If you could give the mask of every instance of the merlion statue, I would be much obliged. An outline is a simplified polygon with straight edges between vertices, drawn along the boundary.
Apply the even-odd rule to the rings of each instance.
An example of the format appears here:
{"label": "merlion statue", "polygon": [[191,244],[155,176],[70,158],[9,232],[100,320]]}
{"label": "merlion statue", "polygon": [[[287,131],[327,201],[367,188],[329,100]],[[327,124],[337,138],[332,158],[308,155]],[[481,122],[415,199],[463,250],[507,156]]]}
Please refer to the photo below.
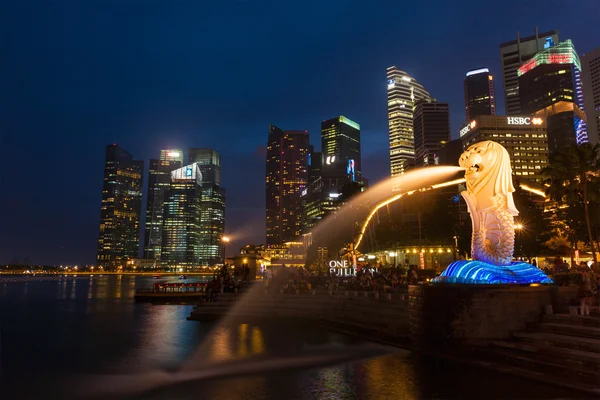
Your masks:
{"label": "merlion statue", "polygon": [[504,147],[494,141],[483,141],[470,146],[461,156],[458,164],[466,170],[465,175],[467,190],[461,193],[466,202],[472,221],[472,258],[497,265],[511,265],[514,247],[514,216],[518,215],[518,211],[515,206],[512,195],[515,190],[513,185],[509,154]]}
{"label": "merlion statue", "polygon": [[471,247],[473,260],[463,260],[452,262],[441,275],[433,280],[434,283],[510,283],[514,284],[535,283],[548,283],[552,282],[543,272],[536,267],[527,263],[512,261],[515,241],[514,216],[518,215],[512,194],[515,190],[512,180],[512,173],[509,154],[503,146],[493,141],[482,141],[472,145],[460,156],[459,165],[465,169],[466,190],[461,193],[466,202],[472,221],[473,230]]}

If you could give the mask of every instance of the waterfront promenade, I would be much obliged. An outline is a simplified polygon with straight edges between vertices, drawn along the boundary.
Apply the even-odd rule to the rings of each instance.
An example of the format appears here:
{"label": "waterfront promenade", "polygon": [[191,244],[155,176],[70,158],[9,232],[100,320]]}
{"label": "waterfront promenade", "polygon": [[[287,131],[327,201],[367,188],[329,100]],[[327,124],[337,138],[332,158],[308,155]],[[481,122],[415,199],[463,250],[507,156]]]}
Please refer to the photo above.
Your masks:
{"label": "waterfront promenade", "polygon": [[546,310],[540,309],[537,320],[511,332],[507,338],[482,341],[478,344],[468,341],[454,341],[449,339],[445,346],[435,348],[415,342],[411,337],[410,320],[410,301],[407,287],[397,288],[388,293],[365,290],[330,290],[322,288],[300,291],[286,291],[275,286],[265,287],[261,281],[250,285],[239,293],[219,293],[217,301],[196,306],[187,320],[200,321],[219,319],[240,322],[265,319],[284,321],[310,321],[328,329],[370,340],[413,350],[434,356],[546,383],[579,390],[589,394],[600,395],[600,316],[582,317],[568,315],[565,308],[559,308],[557,314],[545,314]]}

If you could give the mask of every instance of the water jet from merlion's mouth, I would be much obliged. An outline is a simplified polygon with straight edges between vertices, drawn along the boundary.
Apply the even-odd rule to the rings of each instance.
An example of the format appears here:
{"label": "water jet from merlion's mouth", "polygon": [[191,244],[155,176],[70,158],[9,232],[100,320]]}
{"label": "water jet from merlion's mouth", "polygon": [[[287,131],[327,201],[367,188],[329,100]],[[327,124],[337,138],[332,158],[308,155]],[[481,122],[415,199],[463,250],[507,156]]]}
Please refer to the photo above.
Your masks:
{"label": "water jet from merlion's mouth", "polygon": [[[362,223],[367,219],[371,210],[377,205],[400,194],[406,194],[421,190],[433,189],[436,185],[455,181],[456,177],[464,168],[457,166],[432,166],[424,168],[414,169],[402,175],[386,179],[369,188],[365,191],[352,197],[347,203],[319,223],[311,232],[315,236],[348,234],[350,240],[356,239],[355,228],[350,233],[344,231],[348,221],[354,221]],[[230,309],[226,315],[220,320],[220,325],[226,325],[232,323],[239,315],[253,314],[252,297],[257,296],[264,296],[264,291],[250,291],[242,296]],[[183,367],[184,371],[200,367],[208,352],[208,342],[203,342],[196,352]]]}
{"label": "water jet from merlion's mouth", "polygon": [[515,241],[515,230],[514,217],[519,213],[514,203],[512,194],[515,190],[512,179],[512,171],[508,151],[501,145],[492,141],[482,141],[472,145],[460,156],[459,163],[465,170],[466,190],[461,193],[467,204],[473,227],[471,252],[473,260],[459,260],[449,265],[440,277],[434,279],[433,283],[499,284],[516,284],[553,283],[539,268],[527,263],[512,261]]}
{"label": "water jet from merlion's mouth", "polygon": [[[178,371],[171,372],[155,370],[125,376],[121,375],[97,377],[86,385],[87,393],[96,391],[98,395],[110,391],[111,396],[139,393],[160,387],[194,380],[219,378],[239,374],[250,374],[265,370],[280,370],[289,368],[318,366],[349,361],[353,359],[366,358],[390,353],[392,349],[368,346],[354,346],[350,348],[318,350],[319,355],[307,354],[296,357],[273,357],[258,360],[248,359],[225,363],[216,363],[209,355],[209,342],[219,336],[219,328],[235,323],[237,316],[252,314],[253,297],[265,295],[263,291],[250,291],[242,295],[189,359],[181,367]],[[433,166],[410,171],[402,175],[384,180],[365,191],[355,196],[337,211],[319,223],[312,231],[317,235],[340,235],[343,225],[340,221],[349,220],[365,222],[371,211],[384,202],[393,200],[398,196],[421,190],[435,189],[439,184],[456,184],[455,176],[464,169],[456,166]]]}

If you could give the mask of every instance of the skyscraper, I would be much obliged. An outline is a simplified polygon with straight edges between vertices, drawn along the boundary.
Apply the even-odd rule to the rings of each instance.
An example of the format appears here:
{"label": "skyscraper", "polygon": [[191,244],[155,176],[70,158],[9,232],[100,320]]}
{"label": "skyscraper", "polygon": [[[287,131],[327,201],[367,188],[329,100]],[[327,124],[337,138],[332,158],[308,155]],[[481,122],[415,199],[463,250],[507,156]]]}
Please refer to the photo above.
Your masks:
{"label": "skyscraper", "polygon": [[479,115],[496,115],[496,103],[494,89],[494,82],[492,76],[487,68],[482,68],[467,72],[464,83],[465,109],[466,121],[470,121]]}
{"label": "skyscraper", "polygon": [[208,266],[223,263],[225,255],[222,240],[225,229],[225,213],[226,191],[221,185],[221,156],[217,151],[207,148],[190,148],[188,151],[188,158],[189,162],[197,163],[202,175],[202,181],[200,193],[200,215],[199,226],[200,230],[199,253],[199,265]]}
{"label": "skyscraper", "polygon": [[170,188],[171,180],[171,171],[182,167],[183,163],[183,152],[179,149],[173,149],[169,150],[161,150],[159,159],[151,159],[148,176],[148,193],[146,209],[144,244],[144,258],[160,260],[162,237],[164,198],[165,192]]}
{"label": "skyscraper", "polygon": [[525,116],[478,116],[461,130],[461,140],[465,149],[471,145],[481,141],[490,140],[500,143],[506,149],[510,156],[513,174],[518,178],[523,178],[541,183],[545,178],[541,172],[547,166],[548,152],[548,144],[546,130],[546,123],[545,118]]}
{"label": "skyscraper", "polygon": [[410,163],[413,162],[415,154],[413,127],[413,108],[416,101],[421,100],[431,100],[431,96],[415,79],[411,77],[405,72],[400,70],[396,66],[387,67],[388,124],[389,128],[390,156],[390,164],[391,176],[395,176],[403,173]]}
{"label": "skyscraper", "polygon": [[583,92],[581,78],[581,64],[571,40],[567,40],[538,53],[531,59],[522,65],[518,71],[521,107],[523,113],[544,118],[547,122],[548,144],[550,152],[560,147],[573,142],[582,143],[588,141],[583,106]]}
{"label": "skyscraper", "polygon": [[201,210],[200,206],[202,175],[197,162],[171,171],[171,181],[169,189],[164,193],[164,203],[161,254],[162,262],[171,267],[179,267],[192,268],[200,265],[200,239],[201,231],[199,226]]}
{"label": "skyscraper", "polygon": [[435,165],[439,164],[439,152],[443,145],[450,141],[450,128],[449,107],[448,103],[432,102],[422,100],[416,102],[414,109],[414,131],[415,153],[415,166]]}
{"label": "skyscraper", "polygon": [[100,266],[111,269],[121,267],[126,259],[138,257],[140,229],[140,220],[142,197],[142,176],[145,162],[136,160],[127,152],[115,144],[106,147],[99,234],[98,245],[97,261]]}
{"label": "skyscraper", "polygon": [[536,31],[535,35],[521,38],[518,32],[515,40],[503,43],[500,46],[505,106],[505,115],[519,115],[522,113],[518,78],[517,71],[522,64],[530,59],[537,53],[559,42],[558,34],[555,30],[539,34],[536,26]]}
{"label": "skyscraper", "polygon": [[307,233],[326,216],[340,208],[345,203],[344,194],[348,194],[354,191],[363,190],[366,184],[361,172],[360,125],[343,116],[323,121],[321,125],[321,135],[322,153],[311,152],[309,160],[309,186],[302,192],[303,212],[303,221],[302,232]]}
{"label": "skyscraper", "polygon": [[270,124],[268,137],[266,167],[266,245],[273,245],[293,241],[299,237],[301,233],[302,206],[301,193],[306,187],[308,179],[307,166],[309,147],[309,136],[308,131],[285,131]]}
{"label": "skyscraper", "polygon": [[598,143],[600,138],[600,47],[592,51],[582,55],[583,83],[584,105],[586,110],[588,134],[589,141],[593,144]]}
{"label": "skyscraper", "polygon": [[352,181],[360,180],[361,168],[360,131],[360,125],[344,116],[340,116],[335,118],[323,121],[321,125],[321,144],[323,157],[328,168],[337,175],[341,175],[348,174]]}

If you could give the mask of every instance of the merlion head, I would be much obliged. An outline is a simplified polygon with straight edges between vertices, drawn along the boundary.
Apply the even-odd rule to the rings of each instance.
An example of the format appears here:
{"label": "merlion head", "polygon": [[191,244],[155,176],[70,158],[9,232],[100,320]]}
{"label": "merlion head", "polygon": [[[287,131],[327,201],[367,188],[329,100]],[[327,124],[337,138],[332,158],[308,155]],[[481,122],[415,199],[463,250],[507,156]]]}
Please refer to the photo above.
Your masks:
{"label": "merlion head", "polygon": [[459,161],[459,165],[465,169],[465,178],[467,182],[467,190],[470,195],[477,197],[483,195],[484,191],[494,197],[500,194],[505,196],[507,208],[511,214],[518,215],[518,211],[514,204],[512,194],[515,190],[512,180],[512,171],[509,154],[503,146],[493,141],[483,141],[471,145],[466,151],[461,154]]}

